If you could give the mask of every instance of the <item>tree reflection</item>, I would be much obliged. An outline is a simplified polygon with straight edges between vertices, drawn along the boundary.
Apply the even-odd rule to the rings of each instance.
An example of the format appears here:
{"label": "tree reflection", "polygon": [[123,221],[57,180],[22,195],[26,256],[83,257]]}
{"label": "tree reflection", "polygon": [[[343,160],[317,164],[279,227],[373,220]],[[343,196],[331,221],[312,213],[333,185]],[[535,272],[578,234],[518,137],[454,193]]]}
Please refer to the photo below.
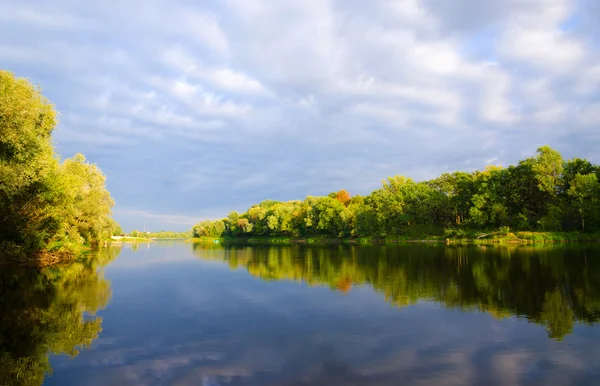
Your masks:
{"label": "tree reflection", "polygon": [[116,257],[121,250],[117,248],[103,248],[97,252],[64,266],[41,268],[5,265],[0,268],[0,385],[41,385],[46,374],[51,373],[48,354],[65,354],[73,356],[77,355],[81,349],[89,347],[101,331],[102,319],[94,314],[106,306],[110,298],[110,284],[97,269]]}
{"label": "tree reflection", "polygon": [[559,340],[571,332],[575,323],[597,323],[600,319],[600,249],[558,246],[553,247],[515,246],[360,246],[313,247],[300,245],[285,247],[226,247],[195,244],[194,252],[204,259],[226,260],[232,269],[243,267],[251,274],[266,280],[297,280],[313,285],[326,285],[335,290],[347,292],[355,285],[370,285],[378,292],[382,293],[387,301],[400,308],[421,301],[435,301],[447,307],[470,311],[486,312],[499,319],[514,316],[523,317],[546,328],[549,338]]}

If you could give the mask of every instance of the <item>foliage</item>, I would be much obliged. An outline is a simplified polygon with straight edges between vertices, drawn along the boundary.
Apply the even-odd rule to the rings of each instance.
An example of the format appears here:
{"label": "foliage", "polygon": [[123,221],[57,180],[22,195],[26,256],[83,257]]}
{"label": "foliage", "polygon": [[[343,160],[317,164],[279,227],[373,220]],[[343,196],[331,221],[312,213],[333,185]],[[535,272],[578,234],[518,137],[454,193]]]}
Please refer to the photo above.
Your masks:
{"label": "foliage", "polygon": [[118,226],[109,216],[113,202],[105,186],[105,177],[95,165],[87,163],[82,155],[78,154],[60,164],[52,144],[51,135],[57,123],[57,115],[49,101],[42,95],[40,89],[6,71],[0,71],[0,239],[6,256],[46,252],[73,251],[85,244],[93,244],[111,235]]}
{"label": "foliage", "polygon": [[600,187],[597,176],[593,173],[582,175],[577,173],[571,182],[567,194],[572,200],[573,207],[579,215],[581,220],[581,228],[583,232],[585,229],[585,219],[598,214],[600,210]]}
{"label": "foliage", "polygon": [[350,194],[345,190],[341,190],[337,192],[334,198],[344,205],[344,206],[348,206],[350,204],[351,200]]}
{"label": "foliage", "polygon": [[188,239],[192,237],[192,232],[188,231],[182,232],[177,232],[161,230],[162,231],[156,232],[147,232],[144,236],[150,239]]}
{"label": "foliage", "polygon": [[592,232],[600,229],[600,168],[583,159],[564,160],[557,151],[547,146],[538,148],[536,155],[509,167],[487,166],[483,171],[446,173],[433,180],[418,182],[403,176],[390,177],[384,181],[382,187],[367,196],[352,196],[344,189],[322,197],[307,196],[303,201],[280,202],[268,200],[253,206],[244,213],[232,212],[226,219],[202,222],[193,227],[194,237],[237,237],[254,238],[258,237],[325,238],[375,238],[390,239],[439,236],[450,238],[474,238],[483,233],[499,233],[507,237],[510,231],[568,231],[583,230]]}

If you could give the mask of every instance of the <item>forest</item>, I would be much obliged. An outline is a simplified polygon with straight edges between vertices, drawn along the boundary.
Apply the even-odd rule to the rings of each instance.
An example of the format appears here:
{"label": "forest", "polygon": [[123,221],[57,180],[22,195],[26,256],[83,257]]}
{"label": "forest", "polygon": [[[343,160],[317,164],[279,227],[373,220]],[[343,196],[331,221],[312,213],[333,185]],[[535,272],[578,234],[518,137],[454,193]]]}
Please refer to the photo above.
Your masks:
{"label": "forest", "polygon": [[41,90],[23,78],[18,78],[8,71],[0,71],[0,241],[1,259],[37,259],[42,255],[48,258],[79,251],[83,246],[96,244],[101,240],[110,236],[120,227],[111,217],[112,199],[105,186],[105,177],[98,167],[87,162],[83,154],[77,154],[61,162],[53,146],[52,133],[58,122],[57,113],[51,103],[42,95]]}
{"label": "forest", "polygon": [[541,146],[534,156],[507,167],[487,166],[483,171],[445,173],[435,179],[418,182],[403,176],[389,177],[379,189],[366,196],[351,196],[345,189],[321,197],[309,196],[304,199],[283,202],[267,200],[253,206],[241,214],[233,211],[225,219],[202,221],[192,228],[193,237],[299,237],[356,238],[367,237],[422,236],[435,235],[452,238],[462,238],[485,231],[499,230],[506,233],[510,231],[556,232],[561,231],[594,232],[600,230],[600,166],[580,158],[564,160],[560,153],[548,146]]}

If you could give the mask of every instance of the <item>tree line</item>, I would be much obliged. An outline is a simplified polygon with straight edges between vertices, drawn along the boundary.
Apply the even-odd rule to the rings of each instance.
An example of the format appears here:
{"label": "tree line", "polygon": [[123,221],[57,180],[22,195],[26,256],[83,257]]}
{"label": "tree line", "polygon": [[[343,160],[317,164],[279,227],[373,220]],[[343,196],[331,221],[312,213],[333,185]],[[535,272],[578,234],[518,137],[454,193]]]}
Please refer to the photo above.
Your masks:
{"label": "tree line", "polygon": [[157,232],[146,232],[135,230],[133,230],[127,235],[131,237],[153,239],[188,239],[193,236],[190,231],[179,232],[162,230]]}
{"label": "tree line", "polygon": [[78,154],[61,162],[54,148],[51,135],[57,124],[57,114],[53,106],[42,94],[40,88],[33,85],[26,79],[15,77],[11,72],[0,70],[0,247],[5,258],[10,255],[24,257],[42,252],[49,253],[72,252],[77,250],[83,245],[91,245],[113,234],[118,225],[110,216],[113,201],[105,186],[105,177],[100,169],[95,165],[88,163],[83,155]]}
{"label": "tree line", "polygon": [[352,196],[344,190],[319,197],[309,196],[304,199],[284,202],[267,200],[253,206],[241,214],[233,211],[225,219],[202,221],[192,228],[194,237],[259,236],[313,237],[320,236],[336,238],[359,237],[383,237],[412,234],[416,229],[438,234],[444,227],[450,236],[463,229],[486,229],[504,226],[523,231],[600,231],[600,166],[580,158],[564,160],[559,152],[545,145],[537,149],[537,154],[508,167],[488,166],[482,171],[445,173],[435,179],[418,182],[403,176],[389,177],[379,189],[366,196]]}

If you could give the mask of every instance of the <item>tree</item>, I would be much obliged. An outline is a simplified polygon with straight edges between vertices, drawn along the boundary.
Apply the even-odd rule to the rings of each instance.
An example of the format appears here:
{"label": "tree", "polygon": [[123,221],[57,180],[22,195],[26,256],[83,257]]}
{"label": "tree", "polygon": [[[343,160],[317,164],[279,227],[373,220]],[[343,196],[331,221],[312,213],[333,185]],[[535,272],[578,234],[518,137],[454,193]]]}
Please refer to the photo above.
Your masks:
{"label": "tree", "polygon": [[264,234],[268,231],[267,227],[265,223],[265,218],[267,214],[268,209],[260,205],[254,205],[247,211],[249,219],[253,225],[256,234]]}
{"label": "tree", "polygon": [[99,168],[86,162],[84,156],[79,154],[61,164],[52,144],[51,134],[57,122],[56,113],[48,100],[42,95],[40,90],[24,79],[18,78],[6,71],[0,71],[0,247],[21,256],[36,254],[60,252],[75,252],[84,243],[91,244],[111,235],[113,229],[119,226],[109,217],[113,202],[104,186],[105,178]]}
{"label": "tree", "polygon": [[552,195],[544,191],[540,190],[535,172],[533,171],[534,159],[531,158],[521,161],[515,166],[509,166],[499,182],[499,194],[503,197],[509,218],[510,226],[519,229],[527,230],[536,226],[539,222],[547,213],[550,205],[553,200]]}
{"label": "tree", "polygon": [[105,187],[106,178],[97,166],[86,162],[85,157],[81,154],[76,154],[73,158],[67,159],[60,165],[58,179],[62,185],[60,190],[63,195],[63,214],[63,228],[64,236],[61,241],[59,234],[57,241],[64,242],[70,241],[91,244],[97,243],[103,235],[103,230],[109,218],[114,201]]}
{"label": "tree", "polygon": [[56,112],[48,100],[42,95],[41,90],[22,78],[17,78],[11,73],[0,69],[0,240],[3,240],[5,249],[9,244],[22,247],[31,252],[41,250],[58,229],[52,210],[53,204],[52,181],[56,176],[58,164],[51,142],[51,134],[57,122]]}
{"label": "tree", "polygon": [[205,220],[194,226],[192,232],[192,236],[197,238],[202,237],[208,237],[219,238],[223,236],[226,228],[223,220],[217,220],[213,221],[209,220]]}
{"label": "tree", "polygon": [[568,195],[572,200],[581,220],[581,228],[583,232],[585,229],[585,218],[598,207],[598,203],[600,196],[600,187],[598,183],[598,177],[594,174],[590,173],[585,175],[577,174],[570,184],[570,187],[568,191]]}
{"label": "tree", "polygon": [[405,209],[406,205],[406,195],[412,188],[415,183],[412,179],[401,176],[395,176],[383,181],[383,187],[373,192],[370,197],[368,204],[372,207],[377,218],[377,225],[379,236],[384,236],[399,234],[405,226],[409,225],[411,220]]}
{"label": "tree", "polygon": [[598,168],[593,165],[592,163],[585,159],[578,158],[574,158],[565,162],[562,175],[560,184],[561,188],[561,193],[567,193],[570,187],[570,183],[575,177],[578,174],[584,175],[597,172]]}
{"label": "tree", "polygon": [[345,190],[341,190],[336,193],[335,198],[337,200],[345,206],[348,206],[351,200],[350,194]]}
{"label": "tree", "polygon": [[247,218],[241,218],[237,220],[236,225],[237,229],[241,232],[246,233],[250,233],[252,230],[253,226],[249,221]]}
{"label": "tree", "polygon": [[482,172],[476,172],[474,175],[475,194],[471,198],[472,206],[469,211],[469,215],[474,223],[481,226],[492,225],[503,225],[507,220],[507,209],[505,203],[505,197],[502,193],[502,182],[507,171],[498,166],[489,166]]}
{"label": "tree", "polygon": [[317,201],[314,207],[315,213],[316,211],[317,224],[316,228],[324,234],[330,236],[339,237],[342,232],[343,228],[341,213],[343,212],[345,208],[343,204],[336,199],[329,197],[324,197]]}
{"label": "tree", "polygon": [[538,154],[534,159],[532,169],[535,173],[539,189],[553,196],[557,193],[557,189],[562,172],[564,162],[562,157],[559,152],[546,145],[537,149]]}
{"label": "tree", "polygon": [[453,211],[454,222],[459,225],[468,219],[470,206],[469,205],[472,199],[474,187],[473,182],[473,174],[462,172],[455,172],[451,174],[445,173],[438,178],[428,183],[441,194],[446,197],[447,201],[448,209]]}
{"label": "tree", "polygon": [[576,173],[600,175],[600,168],[586,160],[576,158],[563,164],[562,155],[546,145],[536,150],[538,154],[506,168],[498,166],[488,166],[483,171],[446,173],[434,180],[417,182],[403,176],[387,177],[381,188],[364,197],[358,196],[351,197],[346,190],[330,193],[324,197],[307,196],[305,200],[283,202],[266,200],[249,208],[246,213],[238,214],[233,211],[225,222],[227,235],[287,236],[304,237],[320,236],[337,237],[384,237],[404,235],[430,234],[441,235],[442,229],[448,226],[485,228],[507,226],[514,230],[543,230],[548,231],[573,230],[585,221],[585,229],[600,228],[600,209],[593,205],[583,208],[581,199],[575,203],[575,197],[589,195],[580,183],[568,194]]}

